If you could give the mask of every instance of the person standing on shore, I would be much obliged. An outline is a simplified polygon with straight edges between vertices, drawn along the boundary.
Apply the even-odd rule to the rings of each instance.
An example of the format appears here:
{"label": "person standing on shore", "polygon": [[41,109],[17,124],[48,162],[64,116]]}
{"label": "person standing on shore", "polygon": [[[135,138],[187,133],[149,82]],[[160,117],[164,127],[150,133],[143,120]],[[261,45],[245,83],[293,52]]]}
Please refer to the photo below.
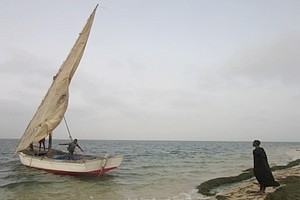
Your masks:
{"label": "person standing on shore", "polygon": [[256,178],[259,183],[260,187],[259,193],[264,195],[266,187],[274,186],[278,186],[280,185],[274,178],[270,168],[268,162],[267,156],[263,148],[260,147],[260,141],[258,140],[254,140],[253,143],[253,147],[255,147],[255,149],[253,151],[254,166],[253,171]]}

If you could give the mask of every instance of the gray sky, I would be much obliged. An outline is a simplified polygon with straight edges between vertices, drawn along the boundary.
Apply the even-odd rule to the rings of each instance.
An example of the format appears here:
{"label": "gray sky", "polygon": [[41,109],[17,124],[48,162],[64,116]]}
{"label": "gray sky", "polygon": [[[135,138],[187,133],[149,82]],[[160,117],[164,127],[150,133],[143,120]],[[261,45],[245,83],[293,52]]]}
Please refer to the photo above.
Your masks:
{"label": "gray sky", "polygon": [[[300,1],[284,0],[279,1],[257,0],[240,1],[226,0],[141,0],[102,0],[96,16],[88,44],[84,56],[71,84],[71,93],[69,106],[66,115],[73,137],[84,139],[199,140],[219,140],[240,141],[258,139],[266,141],[300,141],[300,55]],[[21,0],[2,0],[0,8],[0,36],[1,40],[0,53],[0,112],[1,138],[20,138],[49,87],[56,72],[66,57],[94,7],[100,1],[88,0]],[[68,134],[63,123],[55,131],[54,138],[67,138]]]}

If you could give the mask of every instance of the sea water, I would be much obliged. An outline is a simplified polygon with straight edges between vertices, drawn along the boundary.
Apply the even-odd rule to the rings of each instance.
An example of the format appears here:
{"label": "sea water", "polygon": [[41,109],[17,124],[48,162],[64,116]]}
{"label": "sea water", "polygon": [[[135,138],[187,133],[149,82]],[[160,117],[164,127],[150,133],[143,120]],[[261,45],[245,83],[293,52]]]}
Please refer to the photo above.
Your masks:
{"label": "sea water", "polygon": [[[15,149],[18,141],[2,139],[0,143],[1,156],[0,163],[0,199],[23,199],[27,200],[42,199],[53,199],[60,200],[71,199],[88,200],[92,199],[97,200],[108,200],[112,199],[129,200],[143,200],[147,199],[151,200],[168,199],[172,200],[195,199],[206,199],[208,198],[198,193],[196,187],[203,182],[213,178],[238,175],[244,170],[252,168],[253,164],[252,155],[252,142],[222,142],[200,141],[98,141],[80,140],[79,144],[84,149],[84,153],[96,155],[115,154],[120,154],[124,155],[124,160],[119,168],[107,174],[99,176],[73,176],[52,174],[41,170],[37,170],[23,166],[15,154]],[[293,160],[300,158],[299,143],[262,142],[262,146],[266,152],[271,166],[278,165],[284,165]],[[65,150],[66,146],[59,146],[58,144],[65,141],[61,141],[55,140],[53,146]]]}

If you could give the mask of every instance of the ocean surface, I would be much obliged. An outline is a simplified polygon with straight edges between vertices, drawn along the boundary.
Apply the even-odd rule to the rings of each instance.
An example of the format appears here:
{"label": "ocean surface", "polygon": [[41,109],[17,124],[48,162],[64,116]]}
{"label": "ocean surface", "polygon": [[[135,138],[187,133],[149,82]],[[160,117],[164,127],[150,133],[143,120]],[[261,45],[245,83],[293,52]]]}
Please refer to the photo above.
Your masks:
{"label": "ocean surface", "polygon": [[[100,155],[111,154],[121,154],[125,156],[120,168],[107,174],[99,176],[73,176],[52,174],[41,170],[37,170],[25,167],[20,162],[17,156],[14,155],[18,140],[0,139],[1,156],[0,163],[0,199],[4,200],[11,199],[29,200],[41,199],[45,200],[49,199],[64,200],[68,199],[87,200],[120,200],[165,200],[181,200],[208,199],[197,192],[196,187],[201,183],[207,180],[218,177],[239,175],[244,169],[252,168],[253,163],[252,156],[252,142],[214,142],[202,141],[198,142],[178,141],[114,141],[80,140],[79,143],[84,150],[86,154]],[[271,166],[278,165],[284,165],[293,160],[300,158],[300,143],[262,142],[262,146],[266,152]],[[64,150],[66,146],[58,146],[58,144],[65,141],[54,140],[54,146]]]}

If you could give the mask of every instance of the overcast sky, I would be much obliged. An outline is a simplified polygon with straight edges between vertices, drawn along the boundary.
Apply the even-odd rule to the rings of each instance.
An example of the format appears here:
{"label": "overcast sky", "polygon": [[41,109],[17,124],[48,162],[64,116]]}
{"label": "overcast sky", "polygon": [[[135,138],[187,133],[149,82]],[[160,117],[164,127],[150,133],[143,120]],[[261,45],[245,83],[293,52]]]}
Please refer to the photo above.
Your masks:
{"label": "overcast sky", "polygon": [[[70,101],[66,116],[72,136],[79,139],[148,140],[192,140],[251,141],[255,139],[266,141],[300,141],[300,55],[300,1],[284,0],[146,0],[104,0],[100,1],[88,0],[2,0],[0,8],[0,92],[0,116],[1,138],[20,138],[52,82],[52,78],[66,57],[94,7],[100,3],[85,53],[70,87]],[[54,132],[54,138],[64,139],[69,137],[63,122]]]}

